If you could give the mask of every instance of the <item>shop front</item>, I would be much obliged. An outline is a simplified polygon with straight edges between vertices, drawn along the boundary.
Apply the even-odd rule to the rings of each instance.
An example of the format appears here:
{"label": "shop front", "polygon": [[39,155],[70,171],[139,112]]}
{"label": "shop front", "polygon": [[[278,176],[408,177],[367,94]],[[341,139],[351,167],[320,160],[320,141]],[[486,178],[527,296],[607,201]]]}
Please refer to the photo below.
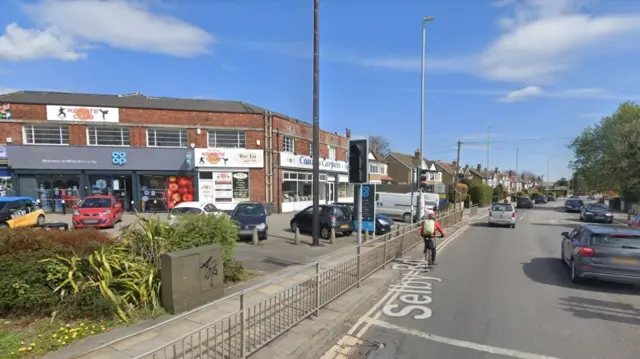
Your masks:
{"label": "shop front", "polygon": [[[282,201],[281,212],[287,212],[299,211],[311,205],[312,205],[313,159],[309,156],[295,154],[287,152],[281,152],[279,156],[280,160],[281,174],[280,173]],[[330,203],[338,201],[343,202],[349,202],[353,201],[353,186],[348,183],[348,163],[344,161],[339,161],[321,158],[320,161],[320,174],[319,179],[320,185],[319,192],[320,196],[319,201],[322,204]]]}
{"label": "shop front", "polygon": [[264,165],[264,150],[233,148],[196,148],[195,153],[195,163],[198,173],[198,189],[200,200],[213,202],[220,210],[233,210],[239,202],[260,199],[252,198],[251,187],[251,170],[262,169]]}
{"label": "shop front", "polygon": [[193,150],[189,149],[86,146],[61,146],[7,145],[8,166],[12,174],[12,186],[18,195],[30,197],[40,201],[44,210],[51,213],[69,213],[71,207],[87,196],[94,194],[112,195],[118,199],[126,211],[135,210],[146,212],[160,212],[170,210],[179,202],[196,200],[197,176],[195,176]]}

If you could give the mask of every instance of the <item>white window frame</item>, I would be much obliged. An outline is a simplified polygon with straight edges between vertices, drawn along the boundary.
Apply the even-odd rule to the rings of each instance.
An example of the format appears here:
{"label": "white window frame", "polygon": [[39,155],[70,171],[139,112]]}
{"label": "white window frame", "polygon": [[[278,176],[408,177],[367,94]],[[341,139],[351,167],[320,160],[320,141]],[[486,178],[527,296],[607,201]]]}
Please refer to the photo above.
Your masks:
{"label": "white window frame", "polygon": [[336,159],[336,148],[333,146],[329,145],[328,148],[328,156],[329,160],[335,161]]}
{"label": "white window frame", "polygon": [[[186,129],[180,128],[176,128],[150,127],[146,129],[147,143],[147,147],[162,148],[188,148],[188,134]],[[180,146],[164,146],[152,145],[150,141],[150,133],[152,131],[155,142],[157,143],[157,130],[166,131],[178,131]]]}
{"label": "white window frame", "polygon": [[[217,130],[207,130],[207,148],[246,148],[246,142],[247,144],[246,135],[246,131],[242,130],[228,129],[221,129]],[[236,132],[237,134],[237,146],[219,146],[217,139],[217,132],[229,132],[227,133]],[[214,134],[215,143],[211,144],[212,134]],[[242,141],[240,140],[242,136]]]}
{"label": "white window frame", "polygon": [[313,157],[313,141],[309,140],[311,141],[308,141],[309,145],[309,156],[312,157]]}
{"label": "white window frame", "polygon": [[[131,147],[131,133],[129,127],[119,126],[87,126],[86,130],[87,142],[87,146],[104,147]],[[128,131],[129,135],[129,144],[125,145],[123,144],[119,145],[109,144],[105,145],[95,144],[90,144],[90,133],[93,128],[95,132],[99,129],[120,129],[120,134],[121,142],[124,143],[124,130]],[[97,132],[94,134],[97,143],[98,137]]]}
{"label": "white window frame", "polygon": [[[69,134],[68,125],[38,124],[26,124],[22,126],[23,144],[30,145],[46,145],[69,146]],[[33,140],[35,140],[34,128],[58,128],[59,137],[60,139],[60,143],[29,143],[27,140],[27,134],[30,130]],[[67,143],[63,143],[63,129],[66,130],[66,137]]]}
{"label": "white window frame", "polygon": [[283,152],[295,153],[295,138],[292,136],[285,136],[287,135],[283,136]]}

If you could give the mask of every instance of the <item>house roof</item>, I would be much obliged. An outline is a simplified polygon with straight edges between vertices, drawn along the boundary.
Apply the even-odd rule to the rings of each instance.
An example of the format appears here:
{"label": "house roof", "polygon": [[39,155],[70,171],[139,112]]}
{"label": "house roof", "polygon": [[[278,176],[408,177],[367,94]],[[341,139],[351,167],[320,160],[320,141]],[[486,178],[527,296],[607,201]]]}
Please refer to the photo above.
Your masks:
{"label": "house roof", "polygon": [[435,161],[435,164],[450,174],[454,174],[455,172],[455,166],[453,166],[453,165],[443,161]]}
{"label": "house roof", "polygon": [[419,161],[413,156],[397,152],[392,152],[387,155],[387,159],[390,155],[391,156],[395,158],[401,163],[408,168],[412,168],[416,167],[420,165]]}
{"label": "house roof", "polygon": [[482,173],[475,168],[471,167],[468,167],[468,168],[470,172],[471,173],[476,176],[484,179],[485,178]]}
{"label": "house roof", "polygon": [[380,154],[373,151],[370,151],[371,155],[375,158],[375,161],[383,163],[387,163],[387,160]]}

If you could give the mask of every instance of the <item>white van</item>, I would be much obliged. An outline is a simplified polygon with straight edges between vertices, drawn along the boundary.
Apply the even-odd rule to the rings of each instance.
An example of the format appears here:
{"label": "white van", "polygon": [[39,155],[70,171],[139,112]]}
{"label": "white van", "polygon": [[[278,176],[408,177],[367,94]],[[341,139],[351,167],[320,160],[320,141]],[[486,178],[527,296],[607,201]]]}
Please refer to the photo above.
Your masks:
{"label": "white van", "polygon": [[426,207],[431,211],[437,211],[440,201],[440,197],[438,194],[434,193],[423,193],[424,197],[425,197]]}
{"label": "white van", "polygon": [[[411,193],[402,193],[376,192],[376,212],[394,219],[402,219],[402,222],[409,223],[411,219]],[[423,218],[429,211],[433,211],[433,206],[429,207],[428,203],[432,200],[426,198],[426,193],[422,193],[422,198],[420,198],[419,193],[414,193],[414,221],[417,221]],[[418,206],[421,202],[422,206]]]}

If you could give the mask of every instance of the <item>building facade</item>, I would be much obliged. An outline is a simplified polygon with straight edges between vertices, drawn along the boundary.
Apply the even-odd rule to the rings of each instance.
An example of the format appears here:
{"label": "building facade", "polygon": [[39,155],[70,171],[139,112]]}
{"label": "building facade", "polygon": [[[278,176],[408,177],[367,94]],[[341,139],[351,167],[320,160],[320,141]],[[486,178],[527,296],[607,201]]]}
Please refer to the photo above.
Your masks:
{"label": "building facade", "polygon": [[[6,144],[6,160],[14,191],[41,200],[46,210],[57,212],[93,193],[112,194],[121,199],[125,208],[146,211],[169,210],[179,202],[200,199],[214,202],[220,209],[232,209],[239,201],[252,200],[271,204],[276,211],[294,210],[303,205],[291,206],[291,202],[308,202],[305,195],[310,192],[311,172],[300,167],[309,163],[312,133],[310,124],[239,101],[225,101],[155,98],[136,93],[128,95],[101,95],[22,91],[1,96],[0,144]],[[340,173],[346,173],[346,159],[347,137],[321,130],[320,152],[326,171],[320,190],[324,201],[334,201],[340,198],[352,198],[352,190]],[[290,184],[295,171],[295,186]]]}

